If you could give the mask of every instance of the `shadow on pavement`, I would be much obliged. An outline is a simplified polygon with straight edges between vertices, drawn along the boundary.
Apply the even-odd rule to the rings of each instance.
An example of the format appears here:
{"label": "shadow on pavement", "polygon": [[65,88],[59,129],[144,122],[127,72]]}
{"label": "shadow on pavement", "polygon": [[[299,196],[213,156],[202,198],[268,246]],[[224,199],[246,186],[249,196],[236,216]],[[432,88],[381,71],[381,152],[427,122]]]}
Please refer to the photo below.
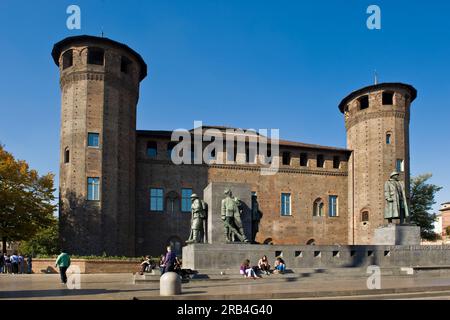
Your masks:
{"label": "shadow on pavement", "polygon": [[128,290],[119,290],[97,289],[53,289],[49,290],[33,290],[11,291],[4,291],[0,292],[0,299],[28,298],[33,298],[40,297],[38,298],[53,297],[77,296],[105,294],[124,293],[128,292],[145,291],[154,291],[160,289],[150,289]]}

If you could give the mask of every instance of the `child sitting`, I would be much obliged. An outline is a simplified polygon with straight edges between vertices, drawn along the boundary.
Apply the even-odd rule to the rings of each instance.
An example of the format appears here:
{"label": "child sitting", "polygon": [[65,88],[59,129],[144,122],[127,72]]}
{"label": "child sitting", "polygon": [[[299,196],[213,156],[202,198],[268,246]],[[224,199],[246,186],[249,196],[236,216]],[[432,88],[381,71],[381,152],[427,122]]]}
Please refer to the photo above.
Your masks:
{"label": "child sitting", "polygon": [[281,257],[277,257],[277,258],[274,264],[274,273],[282,274],[284,273],[286,269],[286,265],[284,261]]}

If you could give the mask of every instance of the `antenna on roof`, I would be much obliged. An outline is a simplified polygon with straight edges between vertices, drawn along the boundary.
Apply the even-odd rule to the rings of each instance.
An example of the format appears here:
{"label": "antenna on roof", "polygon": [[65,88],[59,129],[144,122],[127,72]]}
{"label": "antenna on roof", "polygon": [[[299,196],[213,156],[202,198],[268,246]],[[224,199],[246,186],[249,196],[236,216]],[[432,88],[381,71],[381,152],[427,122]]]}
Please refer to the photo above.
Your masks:
{"label": "antenna on roof", "polygon": [[377,85],[378,83],[378,74],[376,70],[374,70],[374,84]]}
{"label": "antenna on roof", "polygon": [[104,35],[103,26],[102,28],[101,26],[101,36],[103,39]]}

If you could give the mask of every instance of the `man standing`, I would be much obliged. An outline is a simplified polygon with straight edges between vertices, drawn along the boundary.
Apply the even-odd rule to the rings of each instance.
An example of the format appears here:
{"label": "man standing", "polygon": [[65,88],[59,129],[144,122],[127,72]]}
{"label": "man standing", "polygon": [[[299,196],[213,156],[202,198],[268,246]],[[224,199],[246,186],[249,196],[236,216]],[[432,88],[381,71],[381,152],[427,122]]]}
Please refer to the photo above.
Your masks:
{"label": "man standing", "polygon": [[59,267],[60,275],[61,279],[61,283],[65,284],[67,283],[67,279],[66,272],[70,265],[71,264],[70,257],[68,254],[63,251],[57,258],[56,260],[55,267]]}
{"label": "man standing", "polygon": [[241,219],[240,200],[234,197],[230,189],[226,189],[224,193],[227,196],[222,200],[221,207],[221,217],[224,222],[224,227],[225,237],[228,242],[234,242],[234,235],[242,242],[249,242],[245,235]]}
{"label": "man standing", "polygon": [[409,213],[406,195],[405,190],[403,183],[398,180],[399,173],[394,171],[390,176],[390,180],[386,181],[384,189],[386,202],[385,209],[385,219],[388,219],[389,223],[392,223],[392,219],[400,219],[400,224],[403,224],[404,220],[409,217]]}
{"label": "man standing", "polygon": [[173,252],[171,246],[167,246],[167,252],[164,261],[164,272],[161,274],[168,272],[173,272],[174,270],[175,265],[176,257],[175,253]]}
{"label": "man standing", "polygon": [[203,223],[206,218],[206,214],[205,210],[204,205],[200,199],[199,199],[198,195],[194,193],[191,196],[192,205],[191,206],[192,217],[191,224],[191,230],[189,238],[185,243],[199,243],[203,242],[204,227],[204,223]]}

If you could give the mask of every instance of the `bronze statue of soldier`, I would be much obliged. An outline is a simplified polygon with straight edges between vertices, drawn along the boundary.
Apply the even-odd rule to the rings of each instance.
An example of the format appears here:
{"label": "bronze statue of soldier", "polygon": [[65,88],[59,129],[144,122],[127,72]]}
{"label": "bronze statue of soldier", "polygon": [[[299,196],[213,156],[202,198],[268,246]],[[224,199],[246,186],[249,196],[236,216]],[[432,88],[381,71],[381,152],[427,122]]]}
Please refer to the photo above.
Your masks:
{"label": "bronze statue of soldier", "polygon": [[244,242],[249,242],[245,235],[241,218],[242,208],[241,210],[240,200],[232,195],[231,189],[226,189],[224,193],[226,197],[222,200],[221,205],[221,218],[224,223],[224,234],[227,242],[234,242],[236,237],[239,241]]}
{"label": "bronze statue of soldier", "polygon": [[386,203],[385,204],[385,209],[384,216],[391,224],[393,219],[400,219],[400,224],[404,223],[405,219],[408,219],[409,215],[409,211],[408,206],[405,189],[404,183],[398,180],[399,173],[394,171],[390,176],[389,180],[385,182],[384,190]]}
{"label": "bronze statue of soldier", "polygon": [[205,205],[199,198],[195,193],[191,195],[191,211],[192,215],[191,222],[191,230],[189,239],[185,242],[189,244],[192,243],[203,243],[204,225],[204,221],[206,218],[206,210]]}

